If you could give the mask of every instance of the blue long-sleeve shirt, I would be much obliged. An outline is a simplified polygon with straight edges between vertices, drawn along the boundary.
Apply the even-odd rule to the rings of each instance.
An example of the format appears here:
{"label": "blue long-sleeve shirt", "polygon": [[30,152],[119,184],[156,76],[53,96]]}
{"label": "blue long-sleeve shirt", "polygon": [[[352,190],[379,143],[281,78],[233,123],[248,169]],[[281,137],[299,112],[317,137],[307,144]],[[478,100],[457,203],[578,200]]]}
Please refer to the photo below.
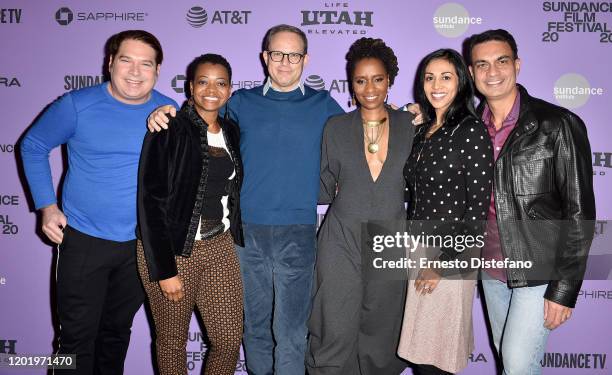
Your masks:
{"label": "blue long-sleeve shirt", "polygon": [[244,179],[241,194],[242,218],[244,222],[269,225],[316,224],[316,210],[319,188],[321,142],[324,125],[329,117],[344,112],[326,90],[317,91],[305,86],[289,92],[281,92],[269,89],[264,93],[264,85],[253,88],[237,90],[228,103],[230,114],[239,124],[241,136],[240,146],[244,167]]}
{"label": "blue long-sleeve shirt", "polygon": [[37,210],[57,202],[52,180],[49,159],[50,150],[67,143],[68,155],[68,168],[63,187],[62,208],[70,226],[91,236],[114,241],[126,241],[135,239],[137,174],[140,153],[146,129],[146,118],[156,107],[168,104],[177,105],[173,100],[154,90],[146,103],[138,105],[129,105],[116,100],[108,91],[107,83],[67,93],[51,105],[26,134],[21,144],[21,152],[25,172]]}

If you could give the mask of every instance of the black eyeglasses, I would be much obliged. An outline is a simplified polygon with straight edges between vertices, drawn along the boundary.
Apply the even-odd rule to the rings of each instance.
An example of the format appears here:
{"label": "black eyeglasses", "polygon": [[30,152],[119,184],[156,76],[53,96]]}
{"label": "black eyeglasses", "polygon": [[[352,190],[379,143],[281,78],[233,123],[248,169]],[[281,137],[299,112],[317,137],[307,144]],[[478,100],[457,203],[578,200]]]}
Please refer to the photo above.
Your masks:
{"label": "black eyeglasses", "polygon": [[293,64],[297,64],[301,61],[304,56],[303,54],[297,53],[284,53],[280,51],[267,51],[269,57],[272,61],[277,62],[282,62],[282,61],[286,55],[289,62],[289,63]]}

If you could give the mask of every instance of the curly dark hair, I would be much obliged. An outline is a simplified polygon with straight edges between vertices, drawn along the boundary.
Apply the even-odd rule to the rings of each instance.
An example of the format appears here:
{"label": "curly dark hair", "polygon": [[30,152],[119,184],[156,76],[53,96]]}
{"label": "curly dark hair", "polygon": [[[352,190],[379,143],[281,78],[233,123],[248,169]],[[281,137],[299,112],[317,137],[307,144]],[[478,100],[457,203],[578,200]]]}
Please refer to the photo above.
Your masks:
{"label": "curly dark hair", "polygon": [[195,74],[198,67],[203,64],[209,63],[215,65],[220,65],[224,67],[227,71],[229,80],[231,85],[232,71],[231,66],[227,60],[223,56],[216,54],[208,53],[197,57],[191,62],[187,68],[187,81],[190,82],[195,80]]}
{"label": "curly dark hair", "polygon": [[389,77],[389,86],[392,86],[395,78],[399,72],[398,61],[396,56],[391,48],[387,46],[383,40],[378,38],[378,39],[363,37],[354,42],[350,47],[348,52],[346,55],[347,64],[346,68],[349,81],[352,81],[356,65],[361,60],[367,58],[374,58],[379,60],[382,62]]}

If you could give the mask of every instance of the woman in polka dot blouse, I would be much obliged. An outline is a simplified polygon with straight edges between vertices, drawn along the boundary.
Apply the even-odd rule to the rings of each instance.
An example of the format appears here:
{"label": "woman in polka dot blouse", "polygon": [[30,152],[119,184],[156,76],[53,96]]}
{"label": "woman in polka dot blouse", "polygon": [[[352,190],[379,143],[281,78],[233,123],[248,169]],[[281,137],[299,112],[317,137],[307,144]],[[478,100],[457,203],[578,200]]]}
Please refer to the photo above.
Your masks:
{"label": "woman in polka dot blouse", "polygon": [[[407,189],[409,233],[446,236],[483,235],[480,224],[486,220],[490,199],[493,171],[493,151],[486,128],[475,114],[473,104],[473,86],[467,69],[460,54],[450,49],[440,49],[426,56],[419,65],[414,91],[416,100],[430,120],[417,129],[411,154],[404,169]],[[460,372],[467,364],[467,359],[473,348],[472,315],[473,294],[476,282],[474,273],[460,277],[440,277],[451,273],[449,269],[419,268],[419,258],[448,261],[480,255],[480,248],[475,247],[462,253],[455,247],[421,248],[408,255],[417,261],[417,268],[409,269],[409,282],[401,338],[397,354],[417,365],[418,374],[444,374]]]}

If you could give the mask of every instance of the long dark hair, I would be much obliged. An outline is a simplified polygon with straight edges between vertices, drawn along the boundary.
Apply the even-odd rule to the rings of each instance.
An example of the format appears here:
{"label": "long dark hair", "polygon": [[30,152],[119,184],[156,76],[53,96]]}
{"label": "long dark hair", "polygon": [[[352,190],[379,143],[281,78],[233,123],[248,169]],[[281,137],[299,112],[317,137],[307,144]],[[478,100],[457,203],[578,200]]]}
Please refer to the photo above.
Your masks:
{"label": "long dark hair", "polygon": [[458,84],[457,93],[453,101],[444,115],[443,124],[448,119],[452,118],[457,114],[461,112],[470,113],[475,116],[474,103],[474,92],[473,83],[469,74],[468,69],[461,55],[456,51],[452,49],[439,49],[425,56],[418,66],[413,92],[414,97],[416,101],[420,106],[423,113],[427,115],[429,122],[434,121],[436,117],[435,110],[427,98],[424,89],[425,72],[428,65],[431,61],[438,59],[444,59],[453,65],[456,71],[458,79]]}

